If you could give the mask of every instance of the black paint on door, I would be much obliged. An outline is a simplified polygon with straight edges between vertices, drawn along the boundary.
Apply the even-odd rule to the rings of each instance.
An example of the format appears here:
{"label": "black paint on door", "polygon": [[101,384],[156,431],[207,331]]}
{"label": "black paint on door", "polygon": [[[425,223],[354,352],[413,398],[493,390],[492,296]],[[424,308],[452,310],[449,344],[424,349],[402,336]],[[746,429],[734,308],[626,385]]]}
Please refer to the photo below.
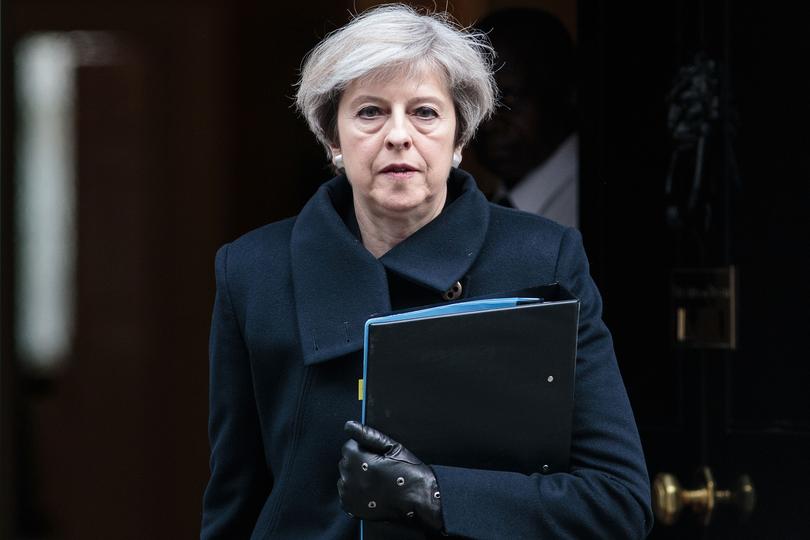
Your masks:
{"label": "black paint on door", "polygon": [[[672,472],[688,487],[698,466],[711,466],[720,488],[730,488],[738,474],[749,473],[757,489],[757,508],[744,524],[730,511],[719,511],[709,527],[700,527],[687,511],[673,528],[657,524],[651,538],[755,539],[810,538],[810,407],[807,343],[810,323],[810,151],[807,147],[810,112],[807,70],[810,38],[801,3],[679,1],[638,4],[581,1],[579,5],[582,228],[596,279],[605,299],[605,317],[614,334],[616,349],[641,432],[650,473]],[[667,127],[667,97],[679,70],[702,51],[717,63],[719,117],[712,125],[696,210],[683,213],[680,226],[666,212],[674,202],[686,207],[688,188],[668,197],[664,184],[674,145]],[[674,268],[707,268],[734,265],[738,276],[738,345],[736,350],[677,349],[673,344],[670,274]],[[692,177],[682,173],[677,181],[690,182]]]}

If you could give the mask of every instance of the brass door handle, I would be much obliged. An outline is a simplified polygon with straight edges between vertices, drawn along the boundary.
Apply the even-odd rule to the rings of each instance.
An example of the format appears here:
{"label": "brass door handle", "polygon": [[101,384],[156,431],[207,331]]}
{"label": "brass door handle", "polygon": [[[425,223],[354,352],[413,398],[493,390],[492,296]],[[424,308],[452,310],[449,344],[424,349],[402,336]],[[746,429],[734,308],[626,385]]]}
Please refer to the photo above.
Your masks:
{"label": "brass door handle", "polygon": [[741,515],[746,516],[752,512],[756,503],[756,494],[754,486],[749,476],[745,474],[738,477],[734,490],[718,490],[711,471],[708,467],[702,467],[699,472],[701,486],[696,489],[689,490],[683,489],[675,476],[669,473],[660,473],[656,475],[653,484],[653,508],[658,521],[666,525],[671,525],[677,522],[683,507],[689,507],[695,512],[704,526],[709,525],[714,511],[718,504],[736,506]]}

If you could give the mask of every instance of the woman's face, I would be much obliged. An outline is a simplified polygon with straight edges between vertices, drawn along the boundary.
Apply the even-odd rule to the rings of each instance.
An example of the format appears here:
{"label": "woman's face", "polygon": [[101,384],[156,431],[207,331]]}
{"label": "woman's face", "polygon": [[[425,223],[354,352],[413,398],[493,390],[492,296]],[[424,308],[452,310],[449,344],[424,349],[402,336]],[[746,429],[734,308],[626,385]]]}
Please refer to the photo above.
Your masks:
{"label": "woman's face", "polygon": [[345,89],[339,102],[337,124],[340,146],[332,148],[333,154],[342,154],[347,177],[353,188],[355,203],[359,210],[380,217],[405,219],[439,213],[446,199],[446,183],[451,166],[454,144],[456,125],[454,104],[443,78],[430,71],[426,71],[420,76],[412,77],[398,76],[386,80],[362,79],[354,81]]}

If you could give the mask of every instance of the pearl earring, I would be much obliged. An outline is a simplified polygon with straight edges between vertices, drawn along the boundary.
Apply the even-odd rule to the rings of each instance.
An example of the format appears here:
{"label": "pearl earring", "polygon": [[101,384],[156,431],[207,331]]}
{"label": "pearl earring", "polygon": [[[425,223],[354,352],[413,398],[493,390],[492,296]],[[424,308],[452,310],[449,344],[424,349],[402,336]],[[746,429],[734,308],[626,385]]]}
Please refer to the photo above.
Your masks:
{"label": "pearl earring", "polygon": [[336,169],[341,170],[345,169],[344,168],[344,163],[342,154],[335,154],[332,159],[332,162]]}
{"label": "pearl earring", "polygon": [[460,164],[462,160],[462,156],[458,153],[454,153],[452,159],[452,166],[453,168],[457,168]]}

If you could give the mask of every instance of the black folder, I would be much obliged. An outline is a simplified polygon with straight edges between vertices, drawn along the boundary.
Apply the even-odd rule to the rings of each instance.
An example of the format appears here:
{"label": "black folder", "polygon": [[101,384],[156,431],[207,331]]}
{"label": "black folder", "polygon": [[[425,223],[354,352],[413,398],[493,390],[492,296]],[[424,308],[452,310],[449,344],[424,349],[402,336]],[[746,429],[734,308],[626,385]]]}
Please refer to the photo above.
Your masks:
{"label": "black folder", "polygon": [[[366,325],[363,421],[402,443],[425,463],[481,469],[544,474],[567,471],[569,458],[579,302],[558,283],[521,291],[517,296],[507,293],[504,298],[472,300],[414,312],[370,319]],[[362,530],[363,540],[426,538],[420,530],[402,525],[365,521]]]}

